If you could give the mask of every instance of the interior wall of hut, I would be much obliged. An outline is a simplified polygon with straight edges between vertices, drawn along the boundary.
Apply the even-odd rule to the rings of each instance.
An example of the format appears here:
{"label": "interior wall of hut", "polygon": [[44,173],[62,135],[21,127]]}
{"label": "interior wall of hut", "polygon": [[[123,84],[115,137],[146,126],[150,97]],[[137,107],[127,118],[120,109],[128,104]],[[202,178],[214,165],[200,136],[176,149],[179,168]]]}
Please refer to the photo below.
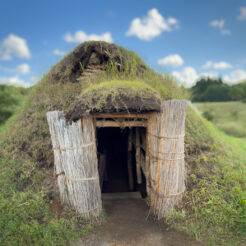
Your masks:
{"label": "interior wall of hut", "polygon": [[146,135],[146,128],[142,127],[123,128],[115,127],[105,127],[101,128],[98,128],[96,133],[97,137],[98,165],[101,189],[102,193],[123,192],[134,192],[139,191],[143,197],[147,197],[146,189],[145,166],[145,157]]}

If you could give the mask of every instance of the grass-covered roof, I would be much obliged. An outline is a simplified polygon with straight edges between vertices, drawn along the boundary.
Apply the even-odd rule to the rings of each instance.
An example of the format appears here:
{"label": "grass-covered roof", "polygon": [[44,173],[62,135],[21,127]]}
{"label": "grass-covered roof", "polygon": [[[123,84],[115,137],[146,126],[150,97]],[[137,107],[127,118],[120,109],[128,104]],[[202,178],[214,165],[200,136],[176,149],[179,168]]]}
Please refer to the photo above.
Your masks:
{"label": "grass-covered roof", "polygon": [[[56,185],[56,179],[53,175],[54,158],[46,116],[47,111],[59,110],[64,112],[71,119],[77,119],[83,110],[90,109],[97,111],[104,110],[109,106],[108,110],[124,109],[123,104],[131,102],[127,109],[134,105],[134,110],[140,110],[141,102],[148,110],[157,108],[159,100],[186,98],[185,92],[175,84],[169,76],[164,76],[156,73],[146,65],[136,54],[116,45],[103,42],[85,42],[68,55],[48,72],[31,90],[27,100],[22,108],[6,125],[0,134],[0,212],[0,231],[0,244],[5,240],[10,245],[17,245],[19,241],[25,245],[53,245],[68,245],[71,237],[75,238],[86,225],[78,215],[60,205]],[[186,121],[185,150],[187,173],[187,190],[182,204],[168,219],[171,225],[186,231],[193,236],[220,245],[225,239],[229,242],[237,237],[239,243],[246,231],[245,214],[246,181],[245,154],[246,149],[243,144],[238,144],[224,136],[188,107]],[[155,103],[149,104],[150,98]]]}
{"label": "grass-covered roof", "polygon": [[125,81],[113,80],[93,85],[85,89],[76,99],[66,116],[67,120],[72,120],[74,121],[80,118],[86,113],[99,113],[114,112],[141,113],[145,112],[158,111],[160,110],[161,98],[160,94],[147,84],[139,81]]}

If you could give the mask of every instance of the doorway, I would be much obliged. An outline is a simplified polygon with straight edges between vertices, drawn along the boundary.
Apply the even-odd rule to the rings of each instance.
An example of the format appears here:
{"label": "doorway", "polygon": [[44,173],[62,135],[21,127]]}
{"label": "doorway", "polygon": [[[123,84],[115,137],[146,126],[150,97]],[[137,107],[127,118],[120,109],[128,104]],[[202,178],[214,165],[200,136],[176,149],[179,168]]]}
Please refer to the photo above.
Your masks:
{"label": "doorway", "polygon": [[[126,128],[112,127],[104,127],[102,128],[97,128],[97,138],[98,164],[100,183],[102,193],[134,192],[139,191],[143,197],[147,196],[146,195],[146,181],[144,173],[142,167],[137,171],[136,164],[136,127],[132,128],[124,127]],[[138,182],[137,177],[140,169],[141,183]],[[144,161],[143,158],[145,158],[145,154],[143,150],[141,150],[142,156],[142,162]],[[140,138],[139,143],[144,141]],[[129,146],[131,146],[130,151]]]}

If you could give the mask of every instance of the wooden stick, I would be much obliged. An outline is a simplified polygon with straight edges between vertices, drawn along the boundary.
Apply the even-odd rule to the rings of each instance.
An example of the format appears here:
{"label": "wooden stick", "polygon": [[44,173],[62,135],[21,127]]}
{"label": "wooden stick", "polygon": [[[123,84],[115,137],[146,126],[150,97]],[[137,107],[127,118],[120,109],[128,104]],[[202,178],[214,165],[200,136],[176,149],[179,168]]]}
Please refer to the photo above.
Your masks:
{"label": "wooden stick", "polygon": [[147,126],[147,122],[143,121],[121,121],[123,122],[119,121],[103,121],[97,120],[96,123],[96,127],[118,127],[122,128],[131,127],[145,127]]}
{"label": "wooden stick", "polygon": [[134,189],[133,177],[132,166],[132,131],[131,128],[128,136],[128,164],[127,162],[128,166],[128,173],[129,185],[129,189],[132,190]]}
{"label": "wooden stick", "polygon": [[124,113],[111,113],[113,114],[107,113],[100,113],[92,115],[96,118],[135,118],[139,119],[143,118],[144,119],[148,119],[149,115],[147,114],[140,114],[128,113],[130,114]]}
{"label": "wooden stick", "polygon": [[142,183],[141,169],[140,150],[140,139],[139,128],[136,128],[136,167],[137,179],[137,183],[140,184]]}
{"label": "wooden stick", "polygon": [[101,153],[100,152],[99,159],[99,174],[100,186],[102,192],[103,184],[104,177],[106,166],[106,155]]}

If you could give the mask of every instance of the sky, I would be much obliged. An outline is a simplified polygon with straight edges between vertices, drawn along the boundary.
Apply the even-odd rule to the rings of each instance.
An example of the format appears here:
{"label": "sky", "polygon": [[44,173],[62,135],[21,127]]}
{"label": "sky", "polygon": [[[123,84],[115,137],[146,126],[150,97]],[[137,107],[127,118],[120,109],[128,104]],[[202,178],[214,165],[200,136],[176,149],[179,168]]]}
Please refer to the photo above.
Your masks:
{"label": "sky", "polygon": [[89,40],[102,40],[120,45],[130,50],[136,51],[145,63],[160,73],[169,74],[176,80],[178,84],[190,87],[201,77],[223,78],[224,82],[231,84],[246,80],[246,0],[137,0],[126,0],[122,1],[108,0],[95,0],[91,1],[75,0],[66,1],[62,0],[44,0],[40,1],[28,0],[0,0],[0,84],[6,84],[29,87],[35,83],[69,52],[79,44]]}

